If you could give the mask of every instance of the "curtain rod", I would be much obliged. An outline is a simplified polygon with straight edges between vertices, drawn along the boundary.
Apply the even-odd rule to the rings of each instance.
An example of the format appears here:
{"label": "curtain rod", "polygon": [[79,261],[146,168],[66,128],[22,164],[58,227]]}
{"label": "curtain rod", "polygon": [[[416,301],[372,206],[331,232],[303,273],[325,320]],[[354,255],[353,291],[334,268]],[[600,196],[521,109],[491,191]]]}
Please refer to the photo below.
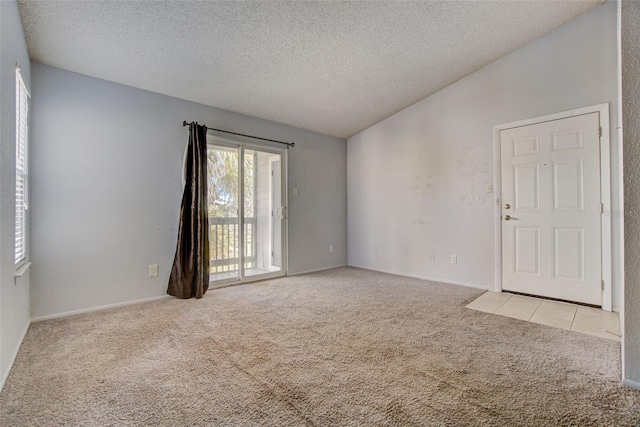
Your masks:
{"label": "curtain rod", "polygon": [[[295,146],[295,143],[291,143],[270,139],[239,133],[228,131],[212,128],[206,128],[210,130],[230,134],[251,138],[256,139],[282,144],[287,146],[287,148]],[[198,122],[193,122],[189,123],[185,120],[183,123],[183,127]],[[202,125],[205,126],[207,125]]]}

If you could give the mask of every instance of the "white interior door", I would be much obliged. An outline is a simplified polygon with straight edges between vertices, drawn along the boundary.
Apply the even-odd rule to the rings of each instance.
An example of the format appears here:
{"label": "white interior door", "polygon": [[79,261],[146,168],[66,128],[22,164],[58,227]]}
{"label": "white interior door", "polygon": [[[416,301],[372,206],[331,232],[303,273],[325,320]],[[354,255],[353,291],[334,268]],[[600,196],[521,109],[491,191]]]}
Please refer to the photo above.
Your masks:
{"label": "white interior door", "polygon": [[599,140],[599,113],[583,115],[500,131],[501,149],[502,201],[502,288],[506,290],[598,305],[602,305],[601,219]]}

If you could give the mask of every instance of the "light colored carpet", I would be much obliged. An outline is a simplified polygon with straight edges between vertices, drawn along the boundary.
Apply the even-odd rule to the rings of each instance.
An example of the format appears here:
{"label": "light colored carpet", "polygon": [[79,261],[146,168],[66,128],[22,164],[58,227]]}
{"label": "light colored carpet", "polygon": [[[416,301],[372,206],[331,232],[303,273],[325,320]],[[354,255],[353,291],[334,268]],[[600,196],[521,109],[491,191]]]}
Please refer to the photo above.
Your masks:
{"label": "light colored carpet", "polygon": [[631,425],[640,424],[640,392],[620,386],[620,344],[613,341],[471,310],[463,307],[482,291],[351,268],[343,268],[325,272],[209,291],[202,300],[166,300],[32,324],[0,399],[0,425],[5,426],[148,426],[288,426],[311,425],[321,426],[572,425]]}

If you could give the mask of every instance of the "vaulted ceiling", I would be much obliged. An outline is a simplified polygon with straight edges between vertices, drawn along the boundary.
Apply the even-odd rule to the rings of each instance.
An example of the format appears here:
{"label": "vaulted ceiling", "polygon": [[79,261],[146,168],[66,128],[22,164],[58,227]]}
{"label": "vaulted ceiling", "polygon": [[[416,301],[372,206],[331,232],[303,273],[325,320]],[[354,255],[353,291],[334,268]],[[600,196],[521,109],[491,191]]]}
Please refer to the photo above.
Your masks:
{"label": "vaulted ceiling", "polygon": [[603,0],[563,1],[413,1],[409,2],[345,1],[317,2],[285,1],[18,1],[31,59],[37,62],[131,86],[342,138],[347,138],[451,84],[597,6]]}

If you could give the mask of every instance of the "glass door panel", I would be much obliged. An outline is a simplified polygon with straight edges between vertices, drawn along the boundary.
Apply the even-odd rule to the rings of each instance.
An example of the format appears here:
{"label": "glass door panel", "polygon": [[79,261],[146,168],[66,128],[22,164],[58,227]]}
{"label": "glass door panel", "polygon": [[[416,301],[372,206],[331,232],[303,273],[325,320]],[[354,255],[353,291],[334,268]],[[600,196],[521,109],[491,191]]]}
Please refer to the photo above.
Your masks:
{"label": "glass door panel", "polygon": [[210,282],[229,282],[240,279],[240,261],[241,247],[240,224],[238,212],[239,192],[239,149],[209,144],[207,153],[208,159],[207,169],[208,177],[208,199],[210,262]]}
{"label": "glass door panel", "polygon": [[283,272],[283,224],[285,213],[282,201],[282,154],[250,149],[244,149],[244,179],[243,183],[244,203],[245,244],[244,249],[244,276],[251,277],[262,275],[275,275],[279,272]]}

